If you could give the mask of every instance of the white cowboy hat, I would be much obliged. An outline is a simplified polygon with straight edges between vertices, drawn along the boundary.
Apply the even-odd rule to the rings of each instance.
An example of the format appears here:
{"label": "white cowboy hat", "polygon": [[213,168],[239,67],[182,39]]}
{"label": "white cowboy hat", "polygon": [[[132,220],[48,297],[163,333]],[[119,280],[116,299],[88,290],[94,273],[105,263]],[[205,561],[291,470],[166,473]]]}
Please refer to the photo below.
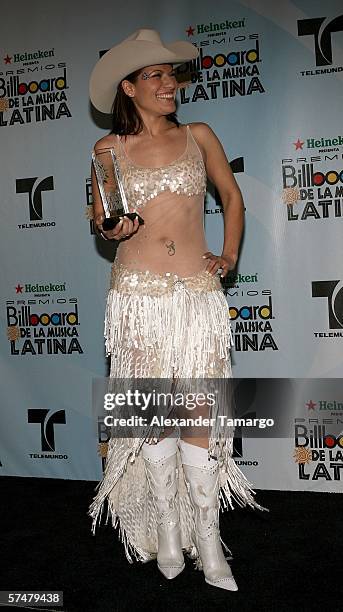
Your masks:
{"label": "white cowboy hat", "polygon": [[139,29],[119,44],[113,47],[104,54],[96,64],[91,73],[89,88],[90,98],[93,106],[103,113],[110,113],[117,88],[122,79],[134,71],[147,66],[166,63],[175,65],[179,65],[185,62],[196,58],[199,52],[191,42],[179,41],[165,45],[161,40],[159,33],[152,29]]}

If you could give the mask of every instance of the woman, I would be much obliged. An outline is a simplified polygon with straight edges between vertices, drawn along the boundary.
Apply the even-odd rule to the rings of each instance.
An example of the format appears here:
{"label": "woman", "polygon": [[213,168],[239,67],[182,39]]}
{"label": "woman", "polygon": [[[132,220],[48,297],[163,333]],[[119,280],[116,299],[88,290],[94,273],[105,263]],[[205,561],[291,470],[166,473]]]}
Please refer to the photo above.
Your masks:
{"label": "woman", "polygon": [[[218,270],[224,276],[235,267],[243,225],[244,208],[241,193],[233,175],[220,142],[207,124],[179,125],[175,115],[175,97],[178,87],[173,66],[195,58],[198,53],[192,43],[180,42],[165,46],[155,30],[140,30],[104,55],[92,71],[89,93],[94,106],[103,112],[113,111],[113,131],[95,144],[95,152],[107,147],[114,147],[120,165],[124,187],[130,208],[144,218],[144,225],[124,217],[113,230],[105,231],[102,226],[104,214],[94,174],[92,170],[95,222],[103,238],[120,241],[113,268],[105,320],[106,351],[111,357],[111,378],[171,379],[175,384],[184,379],[231,378],[230,349],[232,343],[227,304],[218,279]],[[143,562],[157,557],[158,568],[170,580],[184,569],[184,551],[196,560],[196,566],[204,571],[206,583],[228,590],[237,590],[237,586],[223,552],[219,532],[219,498],[225,508],[235,498],[241,506],[247,504],[257,507],[249,484],[232,459],[232,430],[220,430],[217,423],[201,435],[190,428],[176,431],[180,438],[166,428],[153,445],[151,437],[126,439],[110,438],[105,474],[90,510],[93,521],[93,533],[106,499],[114,527],[119,526],[127,557],[132,563],[131,554]],[[222,255],[217,256],[208,251],[203,228],[203,209],[207,175],[215,185],[223,202],[225,233]],[[195,414],[208,416],[211,408],[198,405]],[[116,88],[116,95],[112,108],[112,96]]]}

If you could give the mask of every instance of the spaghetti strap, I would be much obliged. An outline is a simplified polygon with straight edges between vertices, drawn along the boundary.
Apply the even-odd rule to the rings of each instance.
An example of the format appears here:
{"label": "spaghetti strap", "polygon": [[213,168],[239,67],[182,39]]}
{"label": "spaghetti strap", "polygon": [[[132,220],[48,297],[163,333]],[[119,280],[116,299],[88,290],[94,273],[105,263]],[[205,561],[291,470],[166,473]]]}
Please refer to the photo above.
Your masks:
{"label": "spaghetti strap", "polygon": [[[190,139],[193,144],[193,148],[195,148],[200,159],[204,162],[204,160],[203,155],[199,146],[194,136],[193,135],[191,130],[189,124],[187,124],[187,133],[190,134]],[[189,137],[187,140],[187,143],[189,143]],[[187,145],[187,149],[189,148]]]}

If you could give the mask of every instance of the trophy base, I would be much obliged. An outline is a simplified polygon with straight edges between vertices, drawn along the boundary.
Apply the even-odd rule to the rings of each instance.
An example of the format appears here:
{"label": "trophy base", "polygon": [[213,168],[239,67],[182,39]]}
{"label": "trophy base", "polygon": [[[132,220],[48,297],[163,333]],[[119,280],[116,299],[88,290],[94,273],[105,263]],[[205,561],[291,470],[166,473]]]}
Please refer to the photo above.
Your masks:
{"label": "trophy base", "polygon": [[[113,229],[119,222],[120,221],[120,217],[119,215],[117,216],[112,216],[104,219],[102,226],[105,231]],[[142,217],[141,217],[136,213],[127,213],[123,212],[122,217],[125,217],[133,221],[137,215],[139,223],[139,225],[143,225],[144,221]]]}

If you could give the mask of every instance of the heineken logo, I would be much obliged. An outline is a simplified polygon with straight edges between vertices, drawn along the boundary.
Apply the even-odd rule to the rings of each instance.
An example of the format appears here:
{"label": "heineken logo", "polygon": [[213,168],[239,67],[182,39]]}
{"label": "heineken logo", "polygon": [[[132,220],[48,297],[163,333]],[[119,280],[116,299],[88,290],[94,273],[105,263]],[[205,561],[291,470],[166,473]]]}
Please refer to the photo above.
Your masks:
{"label": "heineken logo", "polygon": [[343,402],[341,402],[334,400],[333,401],[319,400],[317,402],[313,402],[311,399],[310,401],[306,403],[308,410],[315,410],[316,408],[321,411],[343,411]]}
{"label": "heineken logo", "polygon": [[17,293],[27,293],[50,292],[55,292],[57,291],[62,292],[66,291],[66,283],[60,283],[56,284],[52,283],[44,283],[46,284],[37,283],[33,284],[29,283],[22,285],[19,283],[15,288]]}
{"label": "heineken logo", "polygon": [[339,146],[343,146],[343,137],[341,136],[337,136],[331,139],[325,138],[320,138],[314,139],[316,138],[307,139],[307,148],[331,147]]}
{"label": "heineken logo", "polygon": [[54,57],[54,48],[46,50],[37,50],[33,52],[15,53],[11,56],[7,54],[4,60],[5,64],[33,61],[50,57]]}
{"label": "heineken logo", "polygon": [[226,20],[221,22],[215,23],[211,22],[203,24],[198,24],[194,27],[190,26],[187,28],[186,32],[188,36],[192,36],[196,33],[197,34],[203,34],[215,32],[220,32],[238,28],[245,28],[245,18],[242,19],[232,21]]}
{"label": "heineken logo", "polygon": [[244,283],[258,282],[257,275],[257,273],[253,274],[245,275],[247,274],[235,273],[232,272],[227,275],[227,278],[228,282],[233,283],[239,284]]}

